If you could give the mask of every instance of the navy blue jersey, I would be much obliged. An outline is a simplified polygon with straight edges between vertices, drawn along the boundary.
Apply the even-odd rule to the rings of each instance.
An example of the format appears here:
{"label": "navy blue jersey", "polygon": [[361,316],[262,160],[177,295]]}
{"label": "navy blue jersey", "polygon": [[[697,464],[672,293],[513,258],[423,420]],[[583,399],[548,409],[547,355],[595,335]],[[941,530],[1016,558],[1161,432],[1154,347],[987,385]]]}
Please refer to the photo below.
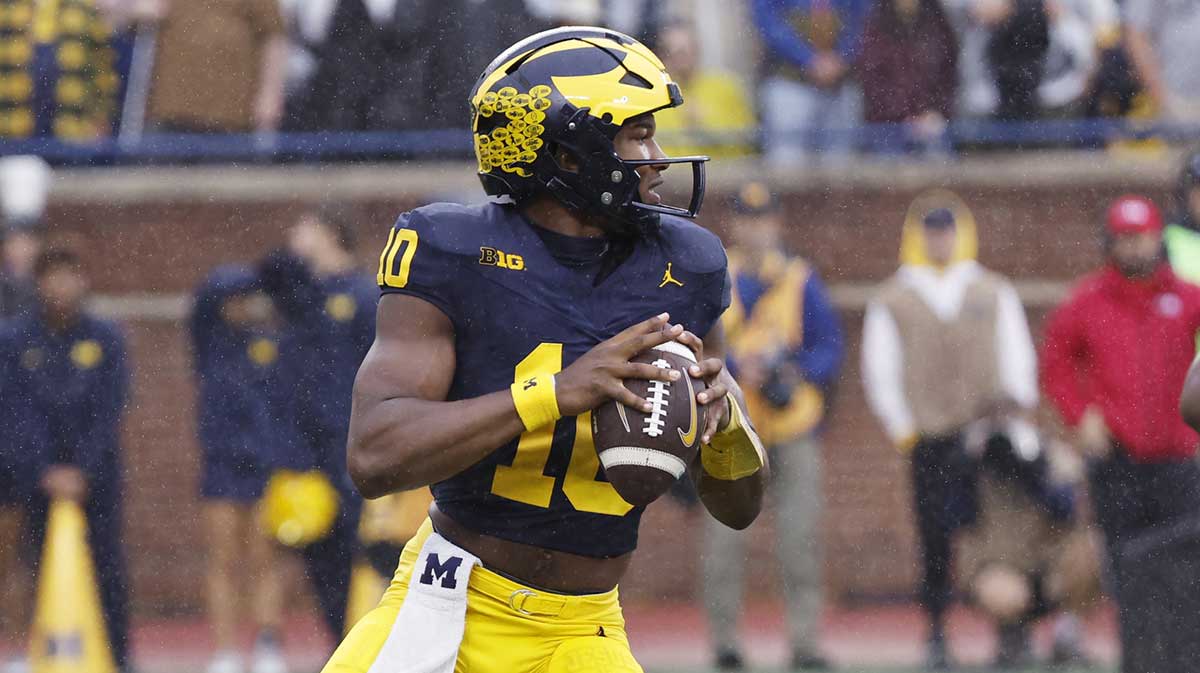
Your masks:
{"label": "navy blue jersey", "polygon": [[[453,322],[457,363],[447,400],[467,399],[507,389],[516,380],[537,373],[556,373],[602,341],[638,322],[668,310],[673,321],[702,336],[714,326],[728,302],[726,255],[716,236],[689,221],[663,216],[660,232],[638,241],[625,260],[597,284],[589,274],[558,263],[532,226],[514,206],[490,203],[471,207],[435,203],[400,216],[381,258],[378,280],[383,292],[414,295],[438,307]],[[623,501],[604,477],[591,439],[590,414],[558,420],[556,425],[524,433],[472,467],[431,487],[439,508],[460,523],[482,533],[522,543],[594,557],[611,557],[634,550],[642,510]]]}
{"label": "navy blue jersey", "polygon": [[276,331],[237,326],[226,321],[222,314],[223,304],[234,296],[256,290],[258,281],[251,269],[225,265],[214,270],[198,290],[189,322],[198,387],[197,404],[198,435],[207,461],[225,463],[252,472],[288,465],[289,457],[298,450],[299,437],[294,428],[297,415],[294,386],[280,360],[280,336]]}
{"label": "navy blue jersey", "polygon": [[127,399],[129,382],[124,339],[115,324],[86,314],[64,332],[54,332],[47,327],[39,315],[28,315],[12,322],[2,345],[0,370],[8,377],[5,383],[6,422],[10,424],[0,438],[13,444],[11,449],[22,455],[25,462],[39,470],[53,463],[77,464],[90,478],[108,478],[115,474],[119,465],[119,427]]}

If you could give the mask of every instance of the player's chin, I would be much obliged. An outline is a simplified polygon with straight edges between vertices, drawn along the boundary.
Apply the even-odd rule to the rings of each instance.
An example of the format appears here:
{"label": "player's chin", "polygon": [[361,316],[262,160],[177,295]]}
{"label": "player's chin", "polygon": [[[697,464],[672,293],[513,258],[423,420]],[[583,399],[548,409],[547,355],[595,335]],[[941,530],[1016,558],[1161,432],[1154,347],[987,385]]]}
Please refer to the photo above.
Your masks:
{"label": "player's chin", "polygon": [[663,200],[660,194],[653,190],[647,190],[643,189],[640,193],[643,203],[654,205],[661,205]]}

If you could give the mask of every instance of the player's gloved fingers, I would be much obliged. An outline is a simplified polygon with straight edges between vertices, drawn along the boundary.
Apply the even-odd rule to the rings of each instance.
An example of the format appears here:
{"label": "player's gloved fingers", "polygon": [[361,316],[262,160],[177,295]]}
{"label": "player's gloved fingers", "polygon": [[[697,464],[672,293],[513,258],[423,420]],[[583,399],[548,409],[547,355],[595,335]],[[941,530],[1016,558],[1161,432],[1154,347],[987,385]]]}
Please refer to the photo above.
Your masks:
{"label": "player's gloved fingers", "polygon": [[634,337],[623,343],[621,351],[627,357],[631,357],[646,350],[675,339],[684,331],[681,325],[674,325],[664,329]]}
{"label": "player's gloved fingers", "polygon": [[712,387],[712,381],[717,378],[725,368],[725,364],[723,360],[719,358],[709,358],[700,361],[697,365],[689,366],[689,372],[694,378],[698,378],[706,381]]}
{"label": "player's gloved fingers", "polygon": [[635,409],[639,409],[645,412],[651,411],[652,407],[650,402],[640,397],[621,384],[618,384],[610,391],[609,396],[627,407]]}
{"label": "player's gloved fingers", "polygon": [[649,380],[670,381],[678,380],[680,376],[679,372],[673,369],[665,368],[661,368],[653,365],[642,363],[627,363],[620,367],[616,375],[622,379],[628,379],[632,378]]}
{"label": "player's gloved fingers", "polygon": [[613,337],[612,340],[623,343],[638,336],[656,332],[664,328],[668,324],[669,314],[664,312],[635,324],[627,328]]}

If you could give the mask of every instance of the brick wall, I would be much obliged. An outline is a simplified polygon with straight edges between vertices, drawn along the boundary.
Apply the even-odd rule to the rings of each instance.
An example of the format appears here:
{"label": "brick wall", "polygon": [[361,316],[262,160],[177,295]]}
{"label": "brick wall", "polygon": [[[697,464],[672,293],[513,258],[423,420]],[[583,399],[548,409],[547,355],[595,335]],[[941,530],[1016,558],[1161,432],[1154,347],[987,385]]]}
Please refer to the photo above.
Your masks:
{"label": "brick wall", "polygon": [[[135,374],[133,404],[125,425],[128,543],[137,613],[187,613],[201,608],[203,552],[197,502],[198,450],[194,435],[193,399],[186,339],[177,320],[148,316],[126,322]],[[78,188],[52,198],[49,220],[55,236],[73,240],[88,248],[88,266],[98,292],[109,295],[187,293],[216,263],[252,260],[282,240],[282,230],[314,194],[285,198],[276,193],[256,197],[252,185],[235,196],[192,195],[188,198],[111,196],[79,176],[73,179]],[[892,451],[865,406],[858,371],[861,306],[847,305],[842,312],[850,349],[824,443],[826,508],[823,514],[829,596],[898,596],[910,590],[915,568],[906,463]],[[1098,262],[1097,223],[1108,200],[1124,191],[1120,174],[1092,180],[982,179],[955,186],[976,212],[984,264],[1024,280],[1068,280]],[[790,244],[811,260],[832,285],[874,283],[894,271],[903,212],[924,183],[907,178],[899,189],[882,180],[843,184],[830,180],[782,186],[790,218]],[[623,591],[627,598],[679,599],[691,596],[698,560],[700,514],[657,503],[646,516],[642,547]],[[363,263],[369,267],[395,214],[422,201],[421,190],[394,189],[365,195],[348,188],[370,215],[361,226]],[[751,592],[773,591],[776,575],[768,543],[775,521],[769,516],[751,530]],[[714,185],[706,220],[711,224],[721,221],[720,193],[732,180]],[[1036,330],[1045,309],[1037,308],[1030,314]],[[1150,193],[1164,203],[1166,191],[1152,188]]]}

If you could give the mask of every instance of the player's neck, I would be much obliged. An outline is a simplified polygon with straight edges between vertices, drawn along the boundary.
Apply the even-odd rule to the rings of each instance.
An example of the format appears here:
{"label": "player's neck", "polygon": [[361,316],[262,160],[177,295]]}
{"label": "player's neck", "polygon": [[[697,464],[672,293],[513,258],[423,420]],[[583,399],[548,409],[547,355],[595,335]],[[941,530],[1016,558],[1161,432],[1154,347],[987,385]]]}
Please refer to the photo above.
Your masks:
{"label": "player's neck", "polygon": [[571,210],[551,197],[539,197],[534,199],[522,209],[525,216],[536,225],[553,232],[567,236],[597,238],[605,235],[603,230],[597,226],[590,224],[579,214]]}

